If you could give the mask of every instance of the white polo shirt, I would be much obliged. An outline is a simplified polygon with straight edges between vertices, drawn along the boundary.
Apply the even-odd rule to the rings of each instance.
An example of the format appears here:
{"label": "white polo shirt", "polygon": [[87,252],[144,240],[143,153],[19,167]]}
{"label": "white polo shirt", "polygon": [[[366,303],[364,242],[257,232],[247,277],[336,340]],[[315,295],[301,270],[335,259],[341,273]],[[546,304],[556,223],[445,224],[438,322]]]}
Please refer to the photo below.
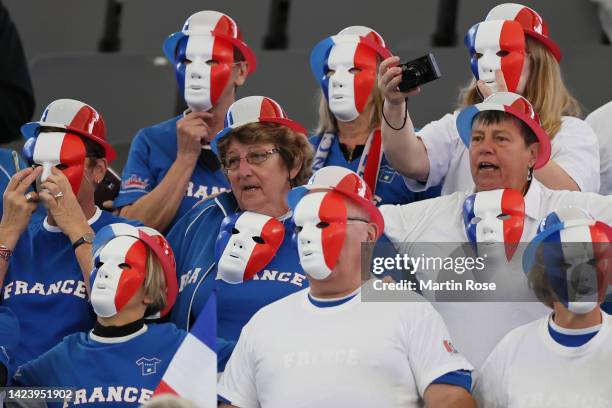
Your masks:
{"label": "white polo shirt", "polygon": [[458,370],[472,370],[472,366],[451,345],[447,329],[439,315],[426,300],[401,303],[362,302],[360,294],[342,304],[323,308],[313,305],[308,298],[309,289],[305,289],[260,309],[244,328],[218,385],[218,394],[236,406],[243,408],[258,407],[416,407],[422,405],[422,397],[428,385],[443,374]]}
{"label": "white polo shirt", "polygon": [[584,345],[577,347],[566,347],[556,342],[550,335],[548,328],[550,315],[511,331],[495,348],[477,375],[474,391],[479,406],[487,407],[530,408],[609,408],[612,401],[612,379],[610,375],[612,364],[612,317],[602,312],[602,326],[596,335]]}
{"label": "white polo shirt", "polygon": [[[428,188],[442,183],[442,196],[458,191],[473,191],[474,185],[470,169],[469,152],[459,136],[456,126],[457,112],[443,116],[440,120],[431,122],[419,131],[418,135],[425,144],[430,165],[429,177],[425,185],[412,179],[404,178],[407,185],[412,191],[423,191]],[[597,144],[597,138],[590,126],[580,119],[566,116],[562,118],[561,128],[551,141],[551,159],[562,168],[577,184],[583,192],[598,192],[600,183],[599,151]]]}
{"label": "white polo shirt", "polygon": [[[443,317],[458,350],[477,368],[482,364],[489,353],[502,337],[512,329],[546,315],[550,309],[538,302],[443,302],[439,301],[432,304]],[[384,205],[380,207],[385,221],[385,234],[395,245],[398,251],[418,258],[423,252],[424,246],[431,254],[432,243],[468,243],[463,220],[462,207],[465,199],[472,193],[458,192],[449,195],[404,205]],[[603,196],[593,193],[550,190],[534,179],[525,197],[525,210],[526,214],[521,242],[528,242],[535,237],[539,222],[555,209],[573,206],[584,209],[596,219],[612,225],[612,196]],[[521,267],[522,252],[520,246],[513,258],[513,277],[516,290],[526,294],[531,294]],[[453,245],[446,244],[439,246],[436,256],[450,256]],[[422,278],[435,279],[435,275]],[[433,301],[433,298],[424,293],[427,298]]]}
{"label": "white polo shirt", "polygon": [[598,138],[599,143],[600,163],[600,173],[601,185],[599,193],[603,195],[607,195],[612,194],[612,102],[607,103],[590,114],[585,120],[593,129]]}

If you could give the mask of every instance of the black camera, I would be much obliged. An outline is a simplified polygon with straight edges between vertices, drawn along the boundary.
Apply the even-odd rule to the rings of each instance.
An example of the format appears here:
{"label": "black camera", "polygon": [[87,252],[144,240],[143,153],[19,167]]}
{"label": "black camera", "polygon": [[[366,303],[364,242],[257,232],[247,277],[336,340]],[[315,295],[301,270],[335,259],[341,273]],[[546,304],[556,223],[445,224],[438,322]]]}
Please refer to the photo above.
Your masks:
{"label": "black camera", "polygon": [[400,91],[405,92],[424,84],[440,78],[441,74],[433,54],[430,53],[424,56],[408,62],[399,65],[402,70],[402,80],[398,86]]}

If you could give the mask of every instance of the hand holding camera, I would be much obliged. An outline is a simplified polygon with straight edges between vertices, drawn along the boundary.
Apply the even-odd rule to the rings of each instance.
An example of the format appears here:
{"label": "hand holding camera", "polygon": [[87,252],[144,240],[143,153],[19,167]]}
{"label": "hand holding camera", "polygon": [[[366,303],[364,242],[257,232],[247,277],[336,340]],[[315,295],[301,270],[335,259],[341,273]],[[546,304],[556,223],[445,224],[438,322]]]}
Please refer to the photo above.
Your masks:
{"label": "hand holding camera", "polygon": [[399,65],[400,59],[396,56],[390,57],[382,62],[379,69],[378,85],[387,103],[395,105],[401,105],[407,97],[417,95],[420,91],[419,86],[442,77],[434,57],[432,53],[420,58]]}

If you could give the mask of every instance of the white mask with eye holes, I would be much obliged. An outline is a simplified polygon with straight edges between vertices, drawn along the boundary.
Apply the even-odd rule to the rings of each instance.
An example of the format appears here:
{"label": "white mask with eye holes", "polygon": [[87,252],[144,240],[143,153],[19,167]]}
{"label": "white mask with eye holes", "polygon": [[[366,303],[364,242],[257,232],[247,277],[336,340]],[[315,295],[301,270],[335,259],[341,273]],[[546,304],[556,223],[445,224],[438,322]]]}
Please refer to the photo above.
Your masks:
{"label": "white mask with eye holes", "polygon": [[264,268],[275,256],[284,239],[284,227],[282,223],[273,217],[248,211],[227,217],[222,224],[217,240],[215,253],[218,258],[218,276],[224,281],[232,284],[241,283],[250,279]]}
{"label": "white mask with eye holes", "polygon": [[500,261],[510,261],[522,236],[525,214],[525,207],[524,200],[520,192],[510,189],[495,190],[479,192],[470,196],[464,201],[463,214],[467,237],[479,256],[487,255],[490,259]]}
{"label": "white mask with eye holes", "polygon": [[143,285],[146,277],[147,252],[146,245],[141,241],[135,238],[126,236],[119,236],[108,242],[99,253],[94,261],[95,267],[91,276],[91,293],[90,300],[96,315],[106,318],[114,316],[122,310]]}
{"label": "white mask with eye holes", "polygon": [[330,70],[330,74],[328,86],[328,99],[329,107],[336,119],[342,122],[348,122],[356,119],[360,113],[356,105],[356,92],[368,92],[368,96],[371,90],[367,89],[355,89],[358,84],[355,80],[356,70],[354,59],[355,53],[358,43],[347,42],[343,42],[335,45],[331,50],[328,61],[328,66]]}

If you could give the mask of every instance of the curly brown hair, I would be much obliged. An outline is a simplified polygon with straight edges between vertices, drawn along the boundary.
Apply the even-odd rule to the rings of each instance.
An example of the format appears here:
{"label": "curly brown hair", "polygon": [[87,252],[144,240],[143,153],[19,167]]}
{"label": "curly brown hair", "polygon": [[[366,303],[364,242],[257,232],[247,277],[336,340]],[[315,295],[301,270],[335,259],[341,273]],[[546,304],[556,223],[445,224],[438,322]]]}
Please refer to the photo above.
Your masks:
{"label": "curly brown hair", "polygon": [[267,144],[274,144],[279,150],[279,154],[282,159],[285,166],[288,170],[300,164],[300,169],[297,174],[291,181],[291,187],[302,185],[306,183],[312,174],[311,168],[313,157],[313,149],[306,136],[296,132],[285,126],[279,124],[266,122],[264,123],[250,123],[239,127],[220,140],[217,145],[221,162],[224,163],[229,144],[233,140],[246,145]]}

